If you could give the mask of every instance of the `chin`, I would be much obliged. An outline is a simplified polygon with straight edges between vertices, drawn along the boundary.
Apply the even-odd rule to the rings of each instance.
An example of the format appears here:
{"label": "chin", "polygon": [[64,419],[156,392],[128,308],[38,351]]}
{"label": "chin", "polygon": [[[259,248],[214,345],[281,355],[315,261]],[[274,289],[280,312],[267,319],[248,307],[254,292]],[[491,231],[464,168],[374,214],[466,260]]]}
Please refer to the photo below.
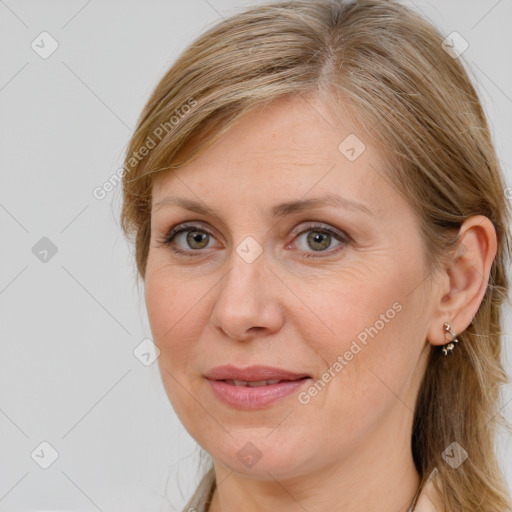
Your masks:
{"label": "chin", "polygon": [[212,457],[215,461],[220,463],[231,471],[253,478],[264,480],[268,480],[272,478],[279,480],[287,479],[311,471],[311,460],[304,451],[304,438],[290,439],[276,436],[272,439],[273,434],[269,434],[267,430],[263,435],[258,436],[250,434],[245,435],[240,433],[232,437],[226,436],[223,443],[216,443],[210,452],[206,446],[202,446]]}

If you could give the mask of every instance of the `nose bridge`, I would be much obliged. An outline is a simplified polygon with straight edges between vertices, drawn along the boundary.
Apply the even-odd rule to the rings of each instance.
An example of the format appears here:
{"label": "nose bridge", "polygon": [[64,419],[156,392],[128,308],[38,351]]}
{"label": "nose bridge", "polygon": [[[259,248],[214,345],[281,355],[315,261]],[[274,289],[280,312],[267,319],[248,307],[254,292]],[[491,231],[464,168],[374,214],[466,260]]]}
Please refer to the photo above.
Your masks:
{"label": "nose bridge", "polygon": [[266,287],[267,279],[265,274],[270,271],[265,267],[269,263],[263,248],[253,237],[245,237],[233,250],[230,256],[229,269],[220,282],[212,314],[212,323],[216,329],[221,329],[226,334],[233,338],[244,339],[250,329],[256,327],[271,331],[277,329],[282,319],[277,297],[273,295],[272,287]]}
{"label": "nose bridge", "polygon": [[262,251],[257,256],[254,245],[244,240],[232,252],[229,263],[229,270],[221,281],[216,304],[221,304],[225,308],[237,307],[238,311],[248,306],[252,310],[256,307],[263,291],[262,286],[264,279],[263,275],[266,262]]}

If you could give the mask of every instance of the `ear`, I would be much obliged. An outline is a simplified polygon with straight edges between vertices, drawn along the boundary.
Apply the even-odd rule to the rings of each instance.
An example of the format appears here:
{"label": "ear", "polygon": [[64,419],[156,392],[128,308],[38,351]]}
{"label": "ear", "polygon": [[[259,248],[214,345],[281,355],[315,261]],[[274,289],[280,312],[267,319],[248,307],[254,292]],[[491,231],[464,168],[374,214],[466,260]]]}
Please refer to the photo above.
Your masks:
{"label": "ear", "polygon": [[435,295],[434,315],[427,334],[428,340],[434,345],[443,345],[451,341],[452,336],[444,331],[443,323],[448,322],[455,333],[459,334],[467,328],[476,314],[484,297],[488,284],[491,267],[497,251],[498,246],[496,232],[493,224],[486,216],[477,215],[469,218],[463,223],[459,231],[459,242],[455,251],[455,256],[441,274],[437,291]]}

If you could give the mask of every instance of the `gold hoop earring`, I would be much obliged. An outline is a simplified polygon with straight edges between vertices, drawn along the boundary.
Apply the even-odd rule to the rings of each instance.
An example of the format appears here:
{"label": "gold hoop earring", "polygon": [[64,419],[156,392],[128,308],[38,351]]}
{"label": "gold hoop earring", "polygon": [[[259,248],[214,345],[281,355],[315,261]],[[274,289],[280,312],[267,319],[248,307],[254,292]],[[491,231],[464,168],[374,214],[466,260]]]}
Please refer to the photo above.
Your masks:
{"label": "gold hoop earring", "polygon": [[452,337],[452,340],[448,343],[443,346],[442,347],[442,351],[445,356],[452,353],[452,352],[455,347],[455,343],[459,342],[458,341],[456,333],[452,330],[450,325],[446,321],[444,324],[444,329],[445,333],[449,333]]}

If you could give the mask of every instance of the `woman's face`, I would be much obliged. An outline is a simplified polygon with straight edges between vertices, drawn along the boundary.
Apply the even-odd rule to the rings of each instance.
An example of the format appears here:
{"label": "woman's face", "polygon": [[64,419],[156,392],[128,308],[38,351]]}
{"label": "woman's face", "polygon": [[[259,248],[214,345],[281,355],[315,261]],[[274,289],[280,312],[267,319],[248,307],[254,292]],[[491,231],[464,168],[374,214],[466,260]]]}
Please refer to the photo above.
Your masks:
{"label": "woman's face", "polygon": [[[246,117],[197,160],[175,172],[162,175],[154,182],[150,245],[145,282],[145,298],[154,342],[161,351],[158,361],[167,396],[186,429],[215,460],[234,471],[263,479],[292,477],[349,461],[354,471],[388,451],[396,456],[398,446],[409,450],[415,400],[426,363],[427,331],[433,314],[418,221],[409,206],[384,175],[384,157],[348,121],[339,126],[317,96],[280,99]],[[278,204],[319,199],[312,208],[276,208]],[[172,227],[187,227],[167,244],[163,243]],[[268,373],[242,373],[252,366],[273,367]],[[255,387],[237,381],[282,381]],[[179,205],[170,198],[197,205],[197,211]],[[230,364],[227,374],[215,373],[213,369]],[[294,375],[279,374],[275,369],[286,370]]]}

